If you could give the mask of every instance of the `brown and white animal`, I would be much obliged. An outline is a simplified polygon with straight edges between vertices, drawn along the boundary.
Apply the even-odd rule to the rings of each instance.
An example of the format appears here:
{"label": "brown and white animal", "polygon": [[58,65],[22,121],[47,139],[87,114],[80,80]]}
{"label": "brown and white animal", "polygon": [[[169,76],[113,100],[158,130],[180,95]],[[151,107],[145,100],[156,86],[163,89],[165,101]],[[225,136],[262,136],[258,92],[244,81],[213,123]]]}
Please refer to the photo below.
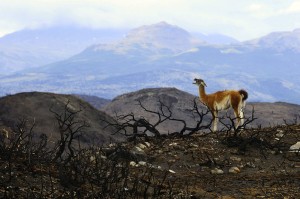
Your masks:
{"label": "brown and white animal", "polygon": [[244,90],[240,90],[238,91],[234,90],[230,90],[220,91],[210,94],[206,94],[205,89],[206,85],[204,81],[201,79],[196,79],[195,77],[193,85],[194,84],[198,85],[199,89],[199,97],[201,102],[205,104],[212,113],[213,119],[213,131],[217,131],[218,119],[218,112],[222,110],[226,110],[232,107],[234,111],[235,116],[237,119],[236,127],[240,126],[239,125],[244,123],[244,114],[243,112],[246,102],[245,102],[248,97],[248,93]]}

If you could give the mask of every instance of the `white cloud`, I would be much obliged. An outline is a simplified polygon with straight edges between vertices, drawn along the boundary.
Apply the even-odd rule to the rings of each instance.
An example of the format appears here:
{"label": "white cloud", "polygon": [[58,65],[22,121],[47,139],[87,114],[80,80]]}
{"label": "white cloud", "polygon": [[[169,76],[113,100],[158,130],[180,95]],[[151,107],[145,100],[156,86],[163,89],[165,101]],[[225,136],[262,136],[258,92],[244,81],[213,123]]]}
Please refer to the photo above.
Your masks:
{"label": "white cloud", "polygon": [[289,6],[285,8],[280,10],[279,13],[280,14],[289,14],[300,13],[300,1],[298,0],[294,1],[289,5]]}
{"label": "white cloud", "polygon": [[[156,23],[162,21],[166,21],[184,28],[190,31],[197,31],[207,33],[222,33],[242,39],[252,38],[266,34],[274,29],[295,27],[295,20],[291,20],[288,14],[300,12],[300,0],[265,0],[261,1],[255,0],[209,0],[132,0],[65,0],[0,0],[0,33],[20,29],[27,27],[35,27],[43,25],[64,24],[75,24],[96,27],[124,27],[133,28],[142,25]],[[278,20],[279,15],[282,18],[279,25]]]}
{"label": "white cloud", "polygon": [[274,12],[274,8],[265,4],[259,3],[256,3],[252,4],[247,7],[247,11],[249,12],[250,16],[254,17],[255,18],[261,19],[272,16]]}
{"label": "white cloud", "polygon": [[252,4],[248,7],[249,11],[255,12],[259,12],[263,10],[264,6],[263,4],[259,4],[255,3],[257,4]]}

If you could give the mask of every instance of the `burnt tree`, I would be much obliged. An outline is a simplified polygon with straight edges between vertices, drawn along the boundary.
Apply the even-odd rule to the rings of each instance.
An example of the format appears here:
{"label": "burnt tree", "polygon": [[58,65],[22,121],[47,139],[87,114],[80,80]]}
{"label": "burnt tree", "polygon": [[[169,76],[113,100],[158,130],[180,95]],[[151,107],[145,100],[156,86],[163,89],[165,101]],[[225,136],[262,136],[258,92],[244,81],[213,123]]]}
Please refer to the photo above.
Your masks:
{"label": "burnt tree", "polygon": [[64,156],[68,156],[65,160],[67,163],[70,159],[70,158],[74,157],[74,142],[80,135],[84,128],[89,127],[88,123],[86,121],[82,121],[77,119],[77,115],[82,111],[81,107],[79,110],[73,110],[70,106],[70,101],[68,100],[63,109],[61,112],[57,111],[54,110],[53,106],[49,109],[54,115],[56,119],[58,125],[60,136],[60,138],[57,143],[55,155],[53,159],[54,163],[57,159],[64,160]]}
{"label": "burnt tree", "polygon": [[193,124],[189,124],[186,120],[179,118],[175,118],[172,110],[170,106],[166,105],[162,100],[158,100],[158,110],[154,111],[147,108],[143,104],[140,100],[137,100],[138,104],[137,105],[146,113],[150,113],[155,115],[156,121],[152,122],[146,119],[142,116],[138,117],[132,112],[127,114],[120,115],[116,114],[113,122],[105,121],[108,125],[105,127],[112,126],[116,128],[115,134],[120,133],[133,139],[135,139],[138,137],[146,137],[150,136],[159,137],[163,136],[158,127],[162,124],[169,121],[181,123],[183,125],[179,131],[169,132],[168,135],[179,136],[186,136],[191,135],[201,130],[210,129],[212,122],[211,118],[204,119],[210,111],[206,108],[199,110],[196,98],[193,101],[193,107],[187,111],[193,119]]}

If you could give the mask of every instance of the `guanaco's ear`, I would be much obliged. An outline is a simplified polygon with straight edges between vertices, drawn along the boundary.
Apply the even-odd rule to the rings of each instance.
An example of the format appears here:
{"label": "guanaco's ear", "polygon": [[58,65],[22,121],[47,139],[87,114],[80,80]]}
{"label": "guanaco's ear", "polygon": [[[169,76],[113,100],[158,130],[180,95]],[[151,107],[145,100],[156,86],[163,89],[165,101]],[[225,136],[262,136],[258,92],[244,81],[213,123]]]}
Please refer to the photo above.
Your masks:
{"label": "guanaco's ear", "polygon": [[206,87],[207,87],[207,86],[204,81],[201,81],[201,84]]}

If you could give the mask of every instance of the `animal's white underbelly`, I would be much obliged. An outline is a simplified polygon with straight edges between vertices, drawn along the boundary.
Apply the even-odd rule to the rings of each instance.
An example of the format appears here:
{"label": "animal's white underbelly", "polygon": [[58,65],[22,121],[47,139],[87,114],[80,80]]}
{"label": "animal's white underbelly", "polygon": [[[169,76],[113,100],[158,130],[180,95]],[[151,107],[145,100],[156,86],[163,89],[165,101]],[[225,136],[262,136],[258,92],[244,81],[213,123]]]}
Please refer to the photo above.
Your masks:
{"label": "animal's white underbelly", "polygon": [[216,102],[215,103],[215,109],[218,110],[225,110],[231,107],[230,98],[230,96],[225,97],[222,101]]}

